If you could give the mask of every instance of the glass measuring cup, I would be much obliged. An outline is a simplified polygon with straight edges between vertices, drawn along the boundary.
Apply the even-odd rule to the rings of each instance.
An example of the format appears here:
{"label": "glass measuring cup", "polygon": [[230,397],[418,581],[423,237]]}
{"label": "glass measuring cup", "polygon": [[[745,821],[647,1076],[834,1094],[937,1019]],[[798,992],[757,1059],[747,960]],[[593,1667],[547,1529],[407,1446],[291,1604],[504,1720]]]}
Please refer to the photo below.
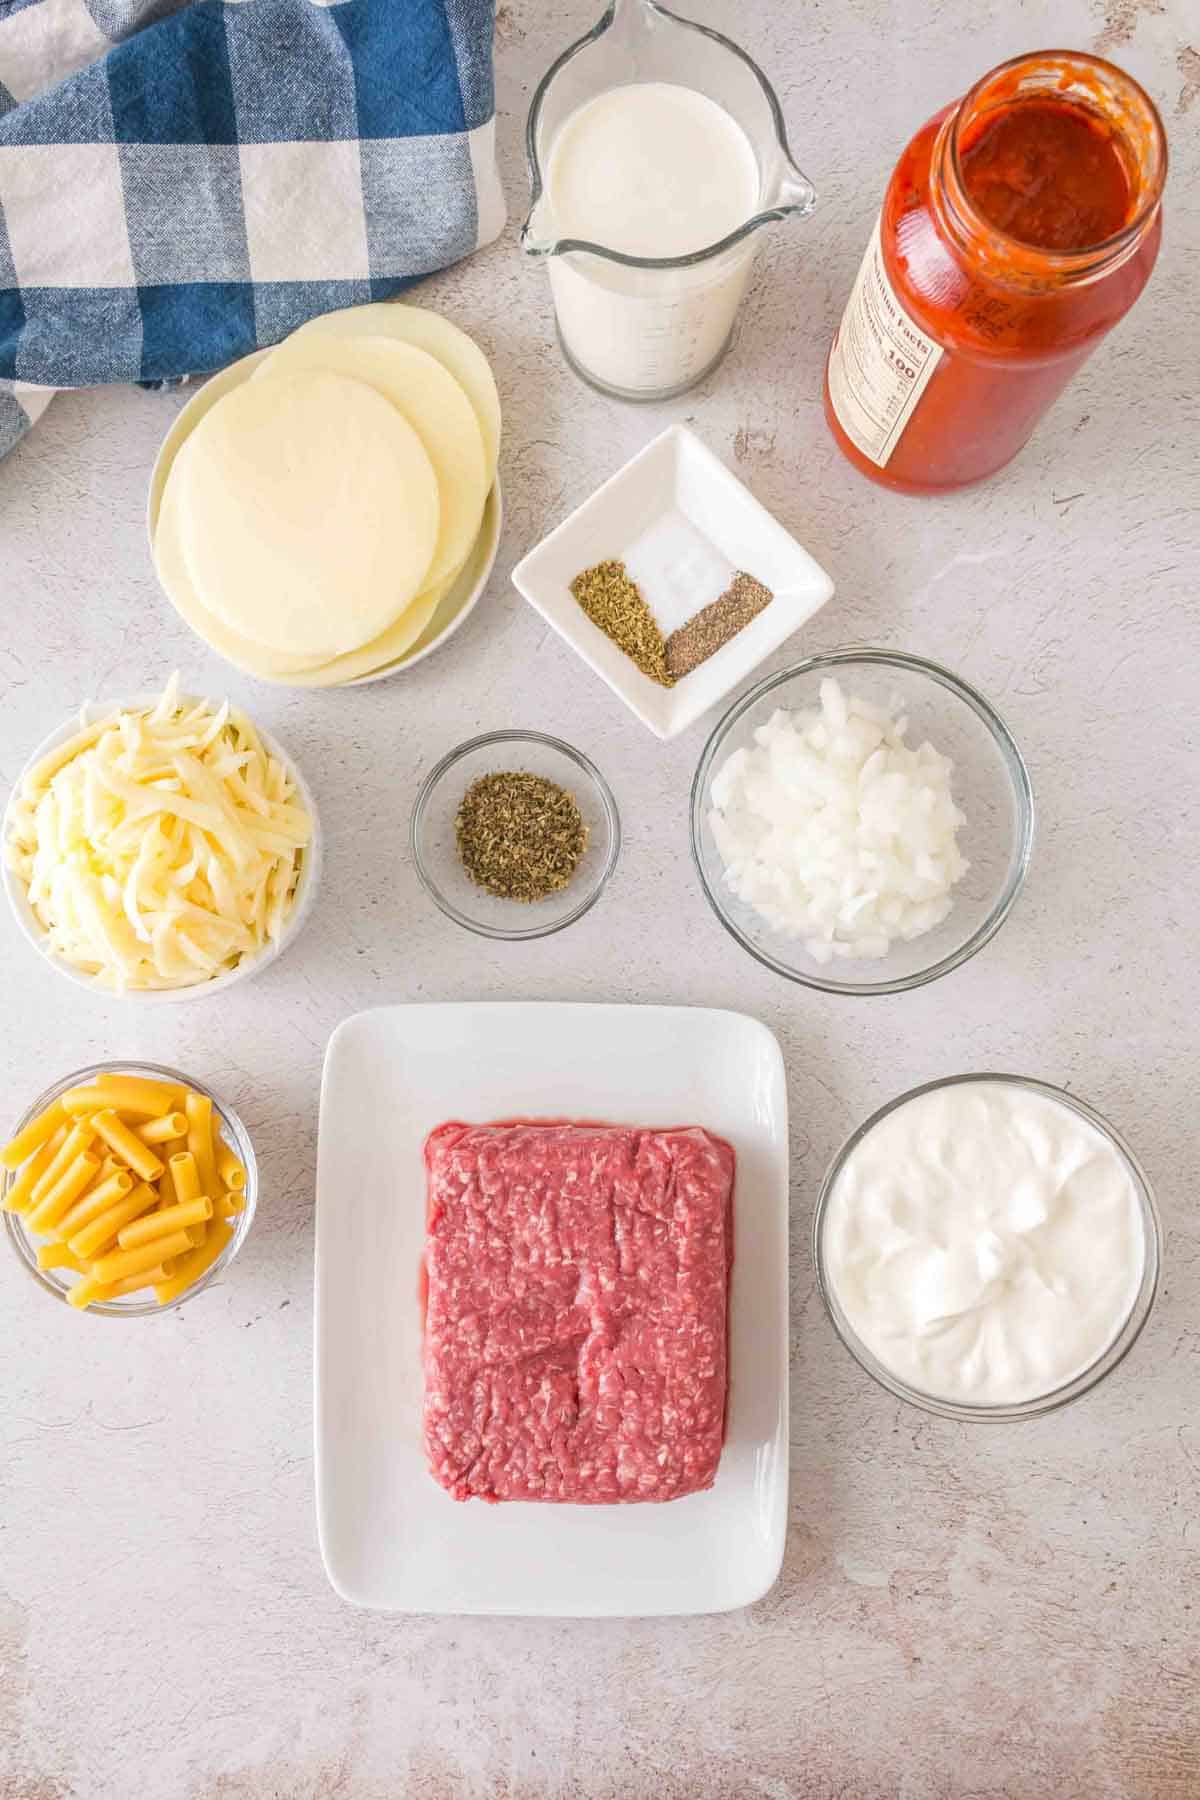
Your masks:
{"label": "glass measuring cup", "polygon": [[[770,83],[750,57],[722,34],[673,14],[655,0],[612,0],[595,27],[553,62],[535,93],[527,123],[526,144],[531,184],[531,208],[520,235],[525,253],[546,259],[561,346],[570,365],[590,384],[621,399],[648,400],[668,398],[696,384],[715,367],[728,347],[737,310],[749,280],[760,228],[772,221],[809,215],[815,204],[815,191],[791,158],[779,103]],[[758,165],[757,207],[737,228],[719,240],[690,254],[653,258],[626,254],[604,244],[561,235],[546,177],[548,160],[561,125],[588,100],[615,87],[652,81],[691,88],[718,104],[745,133]]]}

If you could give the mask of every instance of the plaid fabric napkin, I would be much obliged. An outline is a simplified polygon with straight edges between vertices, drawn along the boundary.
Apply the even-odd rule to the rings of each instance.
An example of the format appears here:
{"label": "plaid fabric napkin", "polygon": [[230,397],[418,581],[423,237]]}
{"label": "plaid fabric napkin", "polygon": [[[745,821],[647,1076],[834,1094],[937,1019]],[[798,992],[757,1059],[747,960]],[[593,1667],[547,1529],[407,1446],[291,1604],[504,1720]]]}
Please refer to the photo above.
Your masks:
{"label": "plaid fabric napkin", "polygon": [[57,388],[125,381],[156,383],[216,369],[326,310],[389,296],[498,236],[506,217],[494,157],[491,0],[68,0],[0,0],[0,455],[20,437]]}

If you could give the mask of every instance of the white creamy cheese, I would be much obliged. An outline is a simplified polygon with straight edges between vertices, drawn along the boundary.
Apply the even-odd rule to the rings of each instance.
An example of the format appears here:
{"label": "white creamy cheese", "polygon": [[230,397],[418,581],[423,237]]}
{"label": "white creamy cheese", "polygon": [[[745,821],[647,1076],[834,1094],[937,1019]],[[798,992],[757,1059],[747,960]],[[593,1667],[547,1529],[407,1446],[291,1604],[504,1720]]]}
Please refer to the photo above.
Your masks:
{"label": "white creamy cheese", "polygon": [[972,1405],[1014,1404],[1050,1393],[1087,1370],[1113,1342],[1129,1315],[1142,1278],[1145,1250],[1138,1195],[1130,1170],[1109,1141],[1087,1120],[1056,1099],[1009,1082],[983,1079],[940,1087],[901,1105],[879,1122],[851,1152],[828,1199],[821,1232],[825,1278],[852,1329],[885,1368],[908,1385],[934,1397]]}

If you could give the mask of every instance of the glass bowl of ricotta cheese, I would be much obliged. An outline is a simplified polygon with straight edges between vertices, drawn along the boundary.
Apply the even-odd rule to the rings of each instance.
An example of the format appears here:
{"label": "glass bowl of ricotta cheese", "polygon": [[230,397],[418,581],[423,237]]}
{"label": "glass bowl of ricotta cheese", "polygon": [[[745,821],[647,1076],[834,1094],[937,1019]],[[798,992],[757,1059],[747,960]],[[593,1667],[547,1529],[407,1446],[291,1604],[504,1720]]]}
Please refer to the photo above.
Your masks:
{"label": "glass bowl of ricotta cheese", "polygon": [[819,1286],[834,1328],[861,1366],[894,1396],[942,1416],[969,1421],[1019,1420],[1054,1410],[1091,1390],[1124,1359],[1147,1323],[1160,1282],[1161,1228],[1150,1185],[1132,1150],[1111,1124],[1074,1094],[1029,1077],[988,1073],[950,1077],[912,1090],[880,1109],[851,1136],[828,1171],[814,1214],[813,1251]]}
{"label": "glass bowl of ricotta cheese", "polygon": [[811,988],[847,995],[893,994],[917,987],[960,966],[993,938],[1018,898],[1032,854],[1035,810],[1028,771],[1012,734],[987,700],[961,678],[925,659],[888,649],[846,648],[800,662],[763,679],[739,698],[719,721],[701,755],[691,793],[691,838],[694,861],[707,899],[723,926],[752,956],[780,975]]}

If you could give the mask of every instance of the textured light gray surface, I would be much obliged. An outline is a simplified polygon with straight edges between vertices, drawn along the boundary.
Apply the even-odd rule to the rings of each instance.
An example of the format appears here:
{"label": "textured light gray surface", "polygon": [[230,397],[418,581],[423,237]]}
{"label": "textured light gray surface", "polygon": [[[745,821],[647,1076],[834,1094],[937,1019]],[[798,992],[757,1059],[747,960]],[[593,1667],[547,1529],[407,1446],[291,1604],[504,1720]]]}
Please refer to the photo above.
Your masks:
{"label": "textured light gray surface", "polygon": [[[292,695],[242,679],[201,649],[158,598],[143,539],[143,494],[156,445],[179,399],[126,390],[63,397],[1,471],[0,780],[7,786],[33,742],[84,697],[145,688],[179,665],[191,684],[236,695],[294,751],[317,790],[327,830],[326,882],[308,932],[278,967],[223,1002],[148,1013],[79,996],[1,924],[0,1110],[7,1118],[60,1069],[118,1053],[180,1064],[227,1092],[254,1131],[265,1185],[256,1229],[229,1279],[178,1315],[126,1324],[68,1316],[4,1259],[0,1482],[0,1790],[8,1800],[394,1800],[394,1796],[786,1796],[833,1800],[1193,1800],[1200,1790],[1196,1581],[1200,1487],[1196,960],[1197,328],[1200,30],[1192,0],[760,0],[692,0],[692,10],[744,41],[778,82],[799,160],[821,192],[818,213],[768,246],[733,355],[704,389],[664,408],[626,409],[577,385],[554,348],[545,277],[506,240],[423,289],[491,350],[506,403],[505,539],[490,593],[453,645],[405,679],[354,694]],[[326,1587],[314,1538],[310,1411],[312,1193],[318,1080],[325,1038],[346,1012],[385,1001],[496,996],[669,1001],[740,1007],[769,1022],[786,1048],[793,1119],[793,1519],[782,1583],[752,1611],[712,1620],[592,1624],[409,1620],[352,1613]],[[1042,828],[1027,895],[990,949],[945,982],[894,1000],[828,1000],[782,984],[743,956],[708,913],[688,863],[685,797],[706,726],[665,747],[651,738],[516,597],[506,578],[518,555],[669,419],[688,420],[835,575],[839,596],[779,660],[857,638],[923,651],[961,671],[996,701],[1029,756]],[[933,503],[893,497],[860,480],[834,451],[819,412],[820,365],[896,152],[919,120],[998,59],[1042,42],[1107,48],[1146,81],[1163,109],[1174,154],[1164,257],[1138,312],[1097,356],[1015,466],[979,490]],[[1165,1289],[1144,1340],[1110,1383],[1072,1410],[1024,1427],[962,1429],[893,1404],[836,1345],[814,1289],[806,1237],[819,1178],[846,1131],[900,1088],[946,1071],[1012,1068],[1071,1085],[1127,1131],[1156,1185],[1168,1231]],[[505,724],[560,731],[596,757],[615,787],[628,831],[621,865],[602,905],[558,938],[512,947],[470,938],[442,919],[420,892],[405,847],[413,787],[431,761],[469,732]],[[590,0],[500,6],[498,72],[506,178],[514,216],[523,206],[520,126],[537,74],[594,13]]]}

